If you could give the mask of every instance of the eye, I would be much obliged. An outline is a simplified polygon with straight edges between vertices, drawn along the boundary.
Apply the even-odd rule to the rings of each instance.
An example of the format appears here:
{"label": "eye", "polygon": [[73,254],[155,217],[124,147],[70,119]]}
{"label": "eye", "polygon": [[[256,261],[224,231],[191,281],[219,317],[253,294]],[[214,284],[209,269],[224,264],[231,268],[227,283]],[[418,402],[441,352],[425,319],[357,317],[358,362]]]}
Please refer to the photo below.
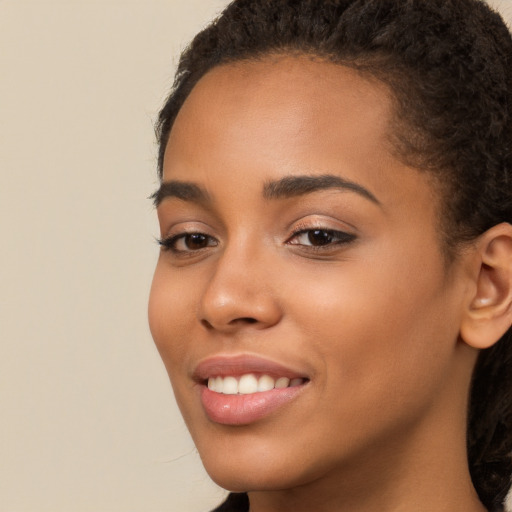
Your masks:
{"label": "eye", "polygon": [[210,236],[203,233],[183,233],[157,241],[164,250],[169,250],[175,253],[188,253],[201,250],[209,247],[213,247],[218,244],[217,240]]}
{"label": "eye", "polygon": [[298,245],[318,248],[328,246],[346,244],[355,240],[356,236],[345,232],[327,229],[309,229],[296,232],[289,240],[288,243],[292,245]]}

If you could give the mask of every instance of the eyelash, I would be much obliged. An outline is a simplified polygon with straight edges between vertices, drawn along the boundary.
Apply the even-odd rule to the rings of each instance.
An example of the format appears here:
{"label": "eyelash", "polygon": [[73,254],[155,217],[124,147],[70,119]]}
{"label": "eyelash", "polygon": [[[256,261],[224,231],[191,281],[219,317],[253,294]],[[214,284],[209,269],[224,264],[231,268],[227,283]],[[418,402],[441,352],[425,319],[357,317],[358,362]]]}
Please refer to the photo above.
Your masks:
{"label": "eyelash", "polygon": [[[307,229],[301,229],[293,233],[286,242],[286,244],[299,246],[311,251],[327,251],[335,246],[346,245],[352,242],[356,239],[356,235],[341,231],[323,228],[309,228]],[[157,240],[157,241],[164,251],[169,251],[177,255],[183,255],[196,253],[209,247],[214,247],[218,245],[218,241],[209,235],[199,232],[187,232]],[[178,249],[177,244],[181,241],[186,244],[187,237],[202,237],[202,241],[207,245],[194,249],[190,248],[186,249]],[[321,242],[326,241],[318,245],[294,242],[294,241],[307,234],[309,242],[312,242],[311,237],[314,233],[325,240],[316,240]]]}
{"label": "eyelash", "polygon": [[[287,243],[291,245],[296,245],[309,248],[306,250],[312,250],[319,251],[332,249],[335,246],[345,245],[351,243],[356,239],[356,235],[341,231],[317,227],[315,228],[302,229],[293,233],[291,237],[288,239]],[[310,236],[316,233],[321,236],[328,243],[317,245],[309,245],[301,243],[291,241],[304,235],[308,235],[308,241],[312,242]],[[326,237],[331,238],[328,241]],[[334,241],[331,239],[337,239]]]}
{"label": "eyelash", "polygon": [[[218,243],[214,238],[210,236],[200,232],[184,232],[176,235],[161,239],[157,240],[158,244],[161,246],[164,251],[170,251],[176,254],[187,254],[199,251],[208,247],[216,246]],[[181,240],[183,240],[185,244],[187,237],[195,237],[193,236],[202,237],[208,242],[214,241],[213,244],[208,243],[208,245],[204,247],[196,249],[177,249],[176,244]]]}

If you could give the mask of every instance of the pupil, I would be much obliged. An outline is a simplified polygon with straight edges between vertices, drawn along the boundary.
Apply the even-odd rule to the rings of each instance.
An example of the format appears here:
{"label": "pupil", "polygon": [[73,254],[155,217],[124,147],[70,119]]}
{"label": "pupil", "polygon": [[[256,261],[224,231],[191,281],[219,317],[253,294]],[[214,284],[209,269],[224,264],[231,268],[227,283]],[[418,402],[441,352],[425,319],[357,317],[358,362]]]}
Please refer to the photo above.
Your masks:
{"label": "pupil", "polygon": [[187,236],[186,240],[186,244],[188,247],[192,249],[196,249],[203,248],[207,246],[207,238],[205,235],[199,234],[191,234]]}
{"label": "pupil", "polygon": [[308,235],[309,242],[313,245],[319,246],[328,244],[332,242],[332,236],[329,232],[322,230],[311,230]]}

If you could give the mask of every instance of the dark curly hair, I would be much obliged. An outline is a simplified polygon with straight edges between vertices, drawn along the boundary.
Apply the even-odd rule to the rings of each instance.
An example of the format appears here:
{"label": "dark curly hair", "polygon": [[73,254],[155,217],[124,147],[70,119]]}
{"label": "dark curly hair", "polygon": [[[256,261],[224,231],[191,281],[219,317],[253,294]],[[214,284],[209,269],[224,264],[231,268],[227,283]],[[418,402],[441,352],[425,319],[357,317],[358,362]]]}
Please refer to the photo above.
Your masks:
{"label": "dark curly hair", "polygon": [[[230,62],[259,58],[271,54],[300,54],[313,56],[354,68],[364,75],[378,79],[388,86],[395,104],[393,126],[395,150],[401,159],[417,168],[435,174],[445,198],[442,216],[446,252],[449,257],[465,241],[472,240],[494,225],[512,221],[512,38],[502,19],[481,0],[234,0],[219,18],[197,35],[181,57],[172,91],[160,113],[157,125],[159,148],[158,170],[161,178],[165,148],[174,121],[181,107],[198,80],[213,67]],[[473,482],[483,504],[490,509],[500,508],[509,488],[512,468],[512,335],[510,330],[499,342],[479,355],[473,378],[468,417],[468,459]]]}

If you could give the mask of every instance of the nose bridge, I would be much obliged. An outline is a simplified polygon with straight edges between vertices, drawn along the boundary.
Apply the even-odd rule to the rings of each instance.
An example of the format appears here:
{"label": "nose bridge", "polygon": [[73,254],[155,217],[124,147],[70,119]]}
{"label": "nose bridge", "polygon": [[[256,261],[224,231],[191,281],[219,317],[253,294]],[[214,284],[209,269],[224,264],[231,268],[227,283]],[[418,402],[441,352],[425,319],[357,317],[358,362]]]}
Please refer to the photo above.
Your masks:
{"label": "nose bridge", "polygon": [[264,327],[272,325],[280,319],[280,311],[270,279],[269,267],[265,263],[265,252],[261,246],[255,247],[246,237],[229,243],[218,257],[211,278],[204,291],[202,298],[200,311],[201,321],[212,328],[220,330],[231,330],[240,326],[250,324],[254,326]]}

